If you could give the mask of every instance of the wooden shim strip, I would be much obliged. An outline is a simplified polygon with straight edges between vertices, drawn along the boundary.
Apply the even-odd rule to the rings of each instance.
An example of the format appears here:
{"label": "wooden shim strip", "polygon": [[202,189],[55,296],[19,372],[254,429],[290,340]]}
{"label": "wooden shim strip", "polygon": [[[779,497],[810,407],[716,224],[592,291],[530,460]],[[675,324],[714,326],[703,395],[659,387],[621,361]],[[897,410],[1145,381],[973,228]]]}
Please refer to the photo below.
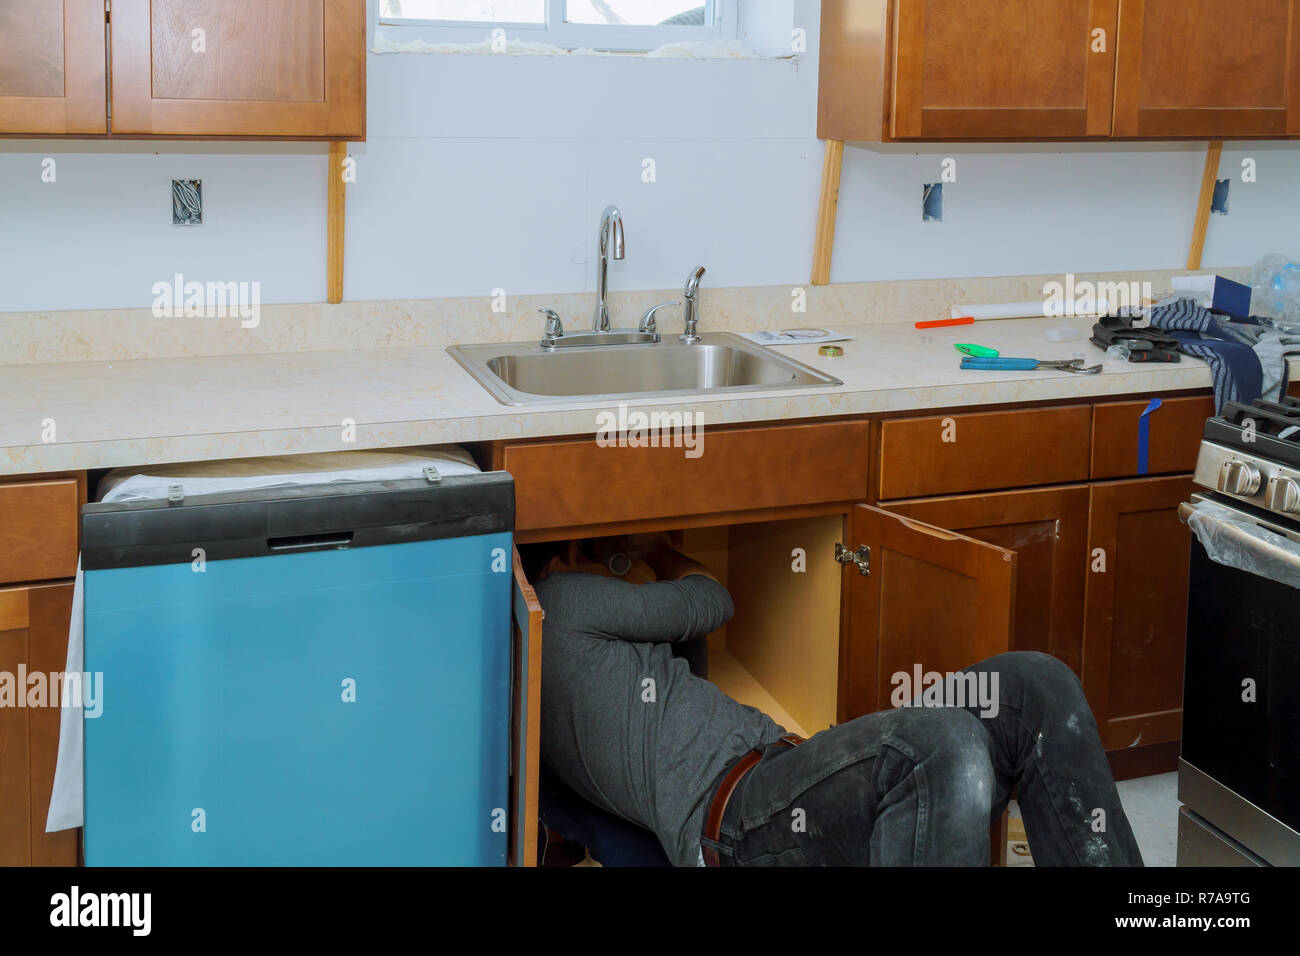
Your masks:
{"label": "wooden shim strip", "polygon": [[811,282],[815,285],[829,285],[836,223],[839,186],[841,174],[844,142],[840,140],[826,140],[821,192],[819,202]]}
{"label": "wooden shim strip", "polygon": [[329,147],[328,207],[327,214],[327,301],[332,304],[341,303],[343,294],[344,242],[346,199],[346,187],[344,177],[344,166],[347,156],[347,142],[331,141]]}
{"label": "wooden shim strip", "polygon": [[1223,143],[1219,141],[1211,141],[1208,146],[1187,265],[1190,270],[1201,269],[1201,262]]}

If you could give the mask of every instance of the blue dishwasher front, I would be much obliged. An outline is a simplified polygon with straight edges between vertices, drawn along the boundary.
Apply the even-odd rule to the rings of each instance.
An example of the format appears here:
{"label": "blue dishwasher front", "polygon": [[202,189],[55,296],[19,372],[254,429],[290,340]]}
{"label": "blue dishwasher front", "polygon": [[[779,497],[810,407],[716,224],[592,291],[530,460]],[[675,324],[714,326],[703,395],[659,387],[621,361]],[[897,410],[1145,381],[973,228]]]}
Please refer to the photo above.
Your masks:
{"label": "blue dishwasher front", "polygon": [[506,475],[488,473],[429,484],[405,481],[207,496],[178,502],[87,506],[83,518],[85,667],[102,674],[100,716],[85,719],[85,860],[87,865],[502,865],[506,862],[511,690],[510,630],[513,487]]}

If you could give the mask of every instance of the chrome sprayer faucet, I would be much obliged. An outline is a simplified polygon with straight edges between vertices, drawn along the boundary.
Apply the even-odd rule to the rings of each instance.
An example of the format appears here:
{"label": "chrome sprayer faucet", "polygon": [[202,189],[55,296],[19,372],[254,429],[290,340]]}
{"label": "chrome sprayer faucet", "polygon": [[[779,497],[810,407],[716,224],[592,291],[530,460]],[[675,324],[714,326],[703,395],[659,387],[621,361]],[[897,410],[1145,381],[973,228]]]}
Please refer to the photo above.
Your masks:
{"label": "chrome sprayer faucet", "polygon": [[684,344],[694,344],[700,341],[697,331],[699,313],[698,300],[698,292],[699,284],[706,271],[703,266],[698,266],[688,275],[684,288],[684,302],[685,331],[679,338]]}
{"label": "chrome sprayer faucet", "polygon": [[608,262],[610,257],[621,261],[624,257],[624,231],[622,213],[616,205],[609,205],[603,211],[598,232],[598,253],[597,302],[593,317],[593,332],[610,332],[610,317],[607,305],[608,283]]}

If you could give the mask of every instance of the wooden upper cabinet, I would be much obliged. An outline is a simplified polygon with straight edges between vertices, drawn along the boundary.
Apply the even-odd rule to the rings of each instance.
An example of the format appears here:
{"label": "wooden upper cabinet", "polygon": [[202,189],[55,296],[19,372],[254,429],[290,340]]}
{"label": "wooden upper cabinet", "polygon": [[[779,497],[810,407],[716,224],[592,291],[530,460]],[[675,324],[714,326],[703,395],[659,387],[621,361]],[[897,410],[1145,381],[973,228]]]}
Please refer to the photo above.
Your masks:
{"label": "wooden upper cabinet", "polygon": [[893,89],[892,134],[895,139],[1042,138],[1108,136],[1114,81],[1114,34],[1117,0],[896,0],[894,27],[896,31]]}
{"label": "wooden upper cabinet", "polygon": [[825,0],[822,13],[819,115],[819,137],[857,141],[900,139],[1058,139],[1109,136],[1114,85],[1115,37],[1118,0]]}
{"label": "wooden upper cabinet", "polygon": [[0,134],[105,134],[107,130],[106,99],[105,16],[103,0],[3,0],[0,4]]}
{"label": "wooden upper cabinet", "polygon": [[1300,135],[1300,78],[1297,74],[1297,58],[1300,53],[1300,4],[1295,0],[1123,0],[1120,16],[1114,119],[1114,136],[1221,138]]}
{"label": "wooden upper cabinet", "polygon": [[822,7],[818,131],[819,138],[862,142],[900,140],[1009,140],[1115,138],[1217,138],[1300,137],[1300,0],[824,0]]}
{"label": "wooden upper cabinet", "polygon": [[363,139],[365,134],[365,0],[113,0],[111,17],[112,129],[117,134],[185,135]]}

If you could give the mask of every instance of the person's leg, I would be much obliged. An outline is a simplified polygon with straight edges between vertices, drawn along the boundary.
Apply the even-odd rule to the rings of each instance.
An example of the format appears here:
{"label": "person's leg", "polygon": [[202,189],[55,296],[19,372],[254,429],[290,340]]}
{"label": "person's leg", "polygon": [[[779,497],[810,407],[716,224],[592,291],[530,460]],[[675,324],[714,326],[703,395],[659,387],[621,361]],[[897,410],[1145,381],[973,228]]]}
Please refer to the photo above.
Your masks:
{"label": "person's leg", "polygon": [[989,756],[988,736],[975,718],[960,708],[891,710],[871,714],[819,733],[795,748],[769,747],[760,763],[747,775],[731,799],[722,829],[721,854],[724,865],[987,865],[989,858],[989,823],[995,780]]}
{"label": "person's leg", "polygon": [[977,716],[988,737],[990,757],[998,785],[991,804],[999,814],[1013,785],[1018,785],[1017,799],[1026,824],[1027,836],[1036,865],[1142,866],[1140,852],[1119,798],[1093,716],[1077,677],[1063,662],[1049,655],[1033,652],[1009,652],[978,663],[964,672],[989,676],[980,680],[990,687],[994,674],[997,678],[997,714],[983,717],[978,703],[964,709]]}

